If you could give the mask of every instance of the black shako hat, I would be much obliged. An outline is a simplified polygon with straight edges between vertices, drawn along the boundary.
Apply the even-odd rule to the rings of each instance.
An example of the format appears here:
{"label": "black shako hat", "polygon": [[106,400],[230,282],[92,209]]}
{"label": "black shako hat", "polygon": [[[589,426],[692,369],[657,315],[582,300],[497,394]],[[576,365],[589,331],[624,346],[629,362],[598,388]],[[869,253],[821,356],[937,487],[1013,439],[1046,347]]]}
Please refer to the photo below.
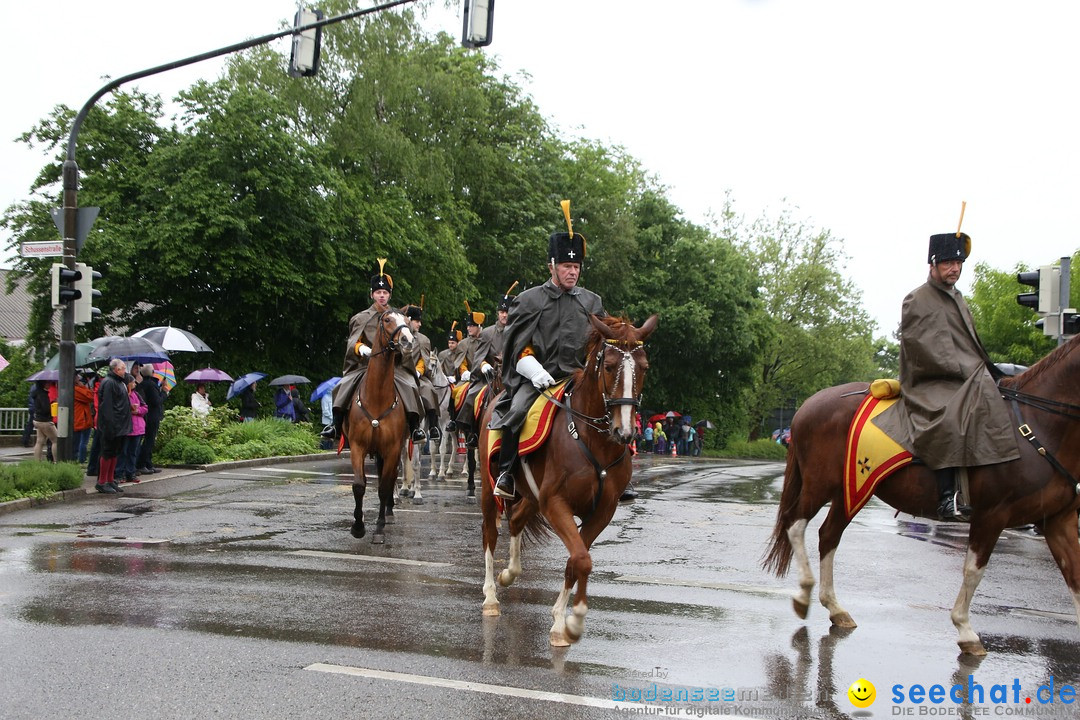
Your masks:
{"label": "black shako hat", "polygon": [[515,280],[513,284],[509,287],[500,300],[497,306],[497,311],[508,311],[511,303],[516,296],[510,295],[519,282]]}
{"label": "black shako hat", "polygon": [[392,277],[383,270],[388,259],[384,258],[377,258],[379,265],[379,272],[371,277],[371,291],[381,290],[385,290],[392,293],[393,289],[393,282]]}
{"label": "black shako hat", "polygon": [[409,304],[404,309],[404,313],[408,319],[420,321],[422,319],[423,309],[419,306]]}
{"label": "black shako hat", "polygon": [[458,342],[462,341],[462,332],[456,329],[457,321],[455,320],[452,324],[451,328],[448,334],[447,341],[452,340]]}
{"label": "black shako hat", "polygon": [[971,246],[971,238],[965,233],[950,232],[930,236],[928,255],[928,264],[934,265],[938,263],[953,260],[965,261],[970,254]]}
{"label": "black shako hat", "polygon": [[583,265],[585,257],[586,245],[586,238],[573,230],[569,207],[570,201],[564,200],[560,203],[565,219],[568,232],[561,232],[553,233],[549,239],[549,263],[556,264],[571,262]]}

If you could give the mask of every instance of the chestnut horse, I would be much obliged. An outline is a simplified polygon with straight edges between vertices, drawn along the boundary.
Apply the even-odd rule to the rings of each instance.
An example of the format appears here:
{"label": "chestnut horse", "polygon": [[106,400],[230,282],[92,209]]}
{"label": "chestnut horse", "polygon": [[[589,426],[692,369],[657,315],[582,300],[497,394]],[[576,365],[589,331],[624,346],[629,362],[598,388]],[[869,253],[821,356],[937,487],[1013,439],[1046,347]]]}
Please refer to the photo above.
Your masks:
{"label": "chestnut horse", "polygon": [[[964,654],[983,655],[987,652],[970,624],[970,604],[999,536],[1005,528],[1033,524],[1041,530],[1069,588],[1080,620],[1080,545],[1078,541],[1077,511],[1080,505],[1076,478],[1080,471],[1080,350],[1080,336],[1061,346],[1021,375],[1001,380],[1000,390],[1016,421],[1020,459],[1011,462],[969,468],[971,518],[962,585],[950,615]],[[763,566],[785,576],[794,554],[799,573],[800,592],[794,598],[795,612],[805,619],[814,582],[805,544],[806,525],[827,502],[832,505],[819,531],[821,586],[818,599],[829,611],[832,623],[840,627],[856,627],[850,615],[837,601],[833,580],[834,554],[847,524],[842,485],[844,456],[849,425],[868,385],[855,383],[823,390],[806,401],[795,415],[777,520]],[[921,464],[909,464],[882,481],[874,494],[899,511],[936,520],[938,495],[934,473]]]}
{"label": "chestnut horse", "polygon": [[[509,566],[498,575],[499,585],[510,586],[521,573],[520,549],[523,531],[540,538],[552,529],[564,543],[569,553],[563,587],[551,611],[554,621],[548,638],[553,646],[566,646],[581,639],[587,608],[587,581],[593,565],[588,549],[611,520],[620,497],[632,477],[632,463],[628,445],[635,436],[634,413],[639,404],[647,363],[644,343],[658,324],[654,314],[638,329],[626,320],[590,317],[593,328],[587,346],[585,368],[574,374],[573,385],[556,412],[551,435],[543,446],[517,463],[515,470],[519,498],[507,504],[510,538]],[[481,463],[483,531],[485,570],[483,615],[500,615],[494,577],[494,553],[498,535],[498,518],[490,463]],[[489,434],[486,428],[491,416],[491,405],[484,411],[479,457],[488,458]],[[577,588],[571,616],[567,617],[567,601],[576,582]],[[582,519],[580,529],[576,526],[574,515]]]}
{"label": "chestnut horse", "polygon": [[358,539],[364,537],[363,502],[367,481],[364,470],[365,457],[374,456],[379,482],[379,514],[372,541],[375,545],[383,543],[387,516],[393,516],[394,491],[403,442],[407,431],[405,411],[396,394],[394,382],[395,363],[403,347],[411,343],[413,338],[404,315],[396,310],[386,310],[379,316],[379,329],[374,340],[366,371],[343,423],[343,433],[348,438],[354,478],[352,486],[355,505],[351,534]]}

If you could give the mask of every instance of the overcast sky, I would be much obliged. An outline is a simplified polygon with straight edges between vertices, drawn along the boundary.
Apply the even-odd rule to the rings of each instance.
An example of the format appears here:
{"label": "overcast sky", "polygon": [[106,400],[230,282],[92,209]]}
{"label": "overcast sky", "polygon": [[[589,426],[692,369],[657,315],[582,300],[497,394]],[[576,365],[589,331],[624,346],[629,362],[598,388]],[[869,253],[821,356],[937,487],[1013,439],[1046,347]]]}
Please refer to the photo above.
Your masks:
{"label": "overcast sky", "polygon": [[[841,239],[850,258],[846,271],[862,290],[866,307],[885,335],[895,328],[903,295],[925,280],[928,235],[956,229],[962,199],[968,202],[963,229],[973,237],[972,263],[983,259],[998,269],[1047,264],[1080,248],[1073,215],[1080,196],[1080,108],[1075,77],[1080,67],[1080,44],[1075,37],[1080,6],[1066,0],[1021,3],[990,0],[680,0],[501,0],[496,5],[494,43],[484,51],[498,57],[505,73],[528,72],[522,83],[546,116],[565,132],[624,146],[664,183],[689,220],[704,223],[731,190],[738,209],[749,218],[794,207],[796,217]],[[0,205],[21,200],[46,157],[13,140],[61,102],[78,109],[106,80],[273,31],[295,11],[295,4],[273,0],[156,2],[152,0],[52,0],[32,21],[26,4],[0,0],[10,24],[20,17],[28,24],[6,33],[5,109],[0,118]],[[199,77],[216,77],[221,63],[210,61],[137,82],[140,88],[169,98]],[[459,8],[429,17],[429,24],[460,36]],[[969,266],[959,286],[967,292],[973,272]]]}

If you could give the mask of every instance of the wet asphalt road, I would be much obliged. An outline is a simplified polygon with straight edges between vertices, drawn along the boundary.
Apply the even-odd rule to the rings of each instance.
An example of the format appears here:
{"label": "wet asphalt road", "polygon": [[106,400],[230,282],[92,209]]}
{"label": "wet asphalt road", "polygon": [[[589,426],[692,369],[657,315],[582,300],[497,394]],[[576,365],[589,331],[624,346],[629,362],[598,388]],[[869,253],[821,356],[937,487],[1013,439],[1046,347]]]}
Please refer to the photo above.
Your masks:
{"label": "wet asphalt road", "polygon": [[[1004,535],[972,605],[972,622],[991,654],[979,662],[959,658],[949,612],[959,587],[965,528],[902,517],[875,500],[855,519],[837,556],[837,593],[860,626],[853,631],[834,631],[819,604],[803,622],[790,610],[795,578],[774,579],[758,567],[775,517],[783,467],[774,463],[645,461],[636,466],[639,503],[621,508],[594,547],[589,613],[582,642],[566,650],[549,647],[550,608],[562,581],[565,552],[558,540],[524,548],[524,574],[512,588],[500,589],[501,618],[481,617],[483,569],[478,505],[466,502],[461,479],[424,484],[425,504],[402,503],[381,547],[348,535],[352,508],[348,463],[336,460],[219,471],[145,483],[118,497],[97,497],[0,515],[0,716],[7,718],[281,717],[285,718],[454,717],[610,718],[624,709],[779,718],[889,717],[907,712],[974,717],[1038,710],[1041,717],[1076,717],[1076,705],[1024,703],[1053,676],[1056,688],[1080,683],[1080,634],[1067,590],[1041,538],[1023,530]],[[975,705],[893,703],[893,686],[967,684],[969,673],[989,696]],[[612,702],[653,690],[718,692],[719,701]],[[875,684],[879,698],[865,711],[851,705],[846,688],[861,677]],[[1019,703],[992,703],[991,687],[1019,683]],[[498,548],[497,569],[506,565],[505,533]],[[814,558],[818,517],[808,533]]]}

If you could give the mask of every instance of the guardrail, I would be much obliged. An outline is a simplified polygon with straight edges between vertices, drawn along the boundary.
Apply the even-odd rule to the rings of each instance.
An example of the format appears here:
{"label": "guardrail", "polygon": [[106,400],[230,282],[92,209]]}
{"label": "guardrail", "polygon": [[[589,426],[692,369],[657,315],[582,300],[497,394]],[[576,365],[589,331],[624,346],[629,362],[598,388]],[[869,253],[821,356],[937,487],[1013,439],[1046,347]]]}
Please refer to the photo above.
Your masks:
{"label": "guardrail", "polygon": [[0,408],[0,434],[21,434],[29,418],[29,410],[25,407],[20,408]]}

